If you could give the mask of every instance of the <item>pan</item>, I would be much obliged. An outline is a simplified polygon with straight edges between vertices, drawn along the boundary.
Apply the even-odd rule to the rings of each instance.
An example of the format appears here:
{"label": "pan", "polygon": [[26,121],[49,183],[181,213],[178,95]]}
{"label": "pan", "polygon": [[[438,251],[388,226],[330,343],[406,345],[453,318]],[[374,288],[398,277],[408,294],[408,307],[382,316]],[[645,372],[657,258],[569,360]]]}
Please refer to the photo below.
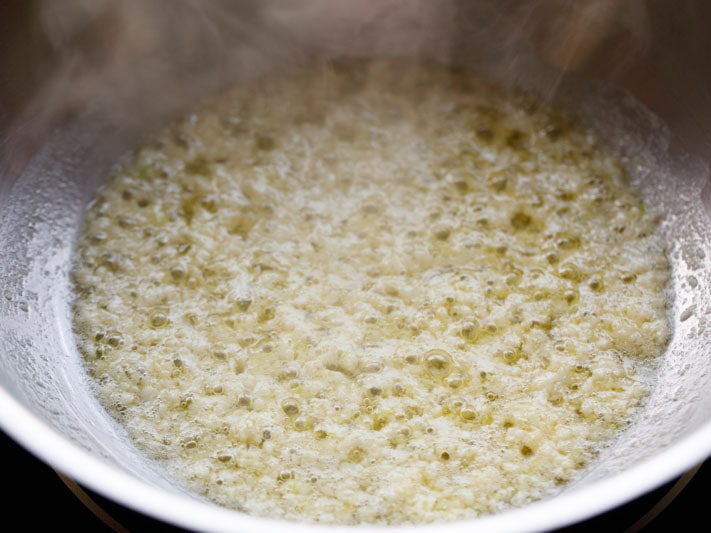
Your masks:
{"label": "pan", "polygon": [[[711,456],[711,185],[708,165],[711,160],[711,81],[704,60],[711,48],[706,32],[711,15],[704,2],[632,2],[623,7],[603,0],[577,10],[562,2],[375,2],[121,2],[72,0],[59,7],[51,2],[8,2],[3,5],[3,77],[0,87],[0,427],[44,462],[85,486],[136,511],[187,529],[205,531],[310,531],[327,528],[259,518],[216,506],[182,490],[137,449],[95,399],[72,335],[69,270],[84,207],[116,161],[149,133],[221,89],[299,65],[338,58],[395,56],[437,61],[472,68],[496,80],[525,87],[563,107],[611,142],[611,147],[635,162],[627,169],[644,200],[662,213],[659,229],[672,267],[669,314],[673,335],[655,370],[654,385],[638,416],[576,481],[555,497],[490,516],[436,526],[438,531],[544,531],[576,523],[640,496],[685,473]],[[586,36],[585,28],[595,28],[596,39]]]}

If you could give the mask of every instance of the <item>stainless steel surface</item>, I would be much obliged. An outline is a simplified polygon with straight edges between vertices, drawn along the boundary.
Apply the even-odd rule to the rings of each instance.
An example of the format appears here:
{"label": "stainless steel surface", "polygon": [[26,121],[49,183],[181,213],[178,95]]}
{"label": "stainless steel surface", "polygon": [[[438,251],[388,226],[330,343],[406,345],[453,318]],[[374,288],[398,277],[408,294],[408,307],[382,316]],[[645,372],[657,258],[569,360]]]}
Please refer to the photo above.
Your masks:
{"label": "stainless steel surface", "polygon": [[[551,526],[574,522],[661,485],[711,455],[711,75],[706,59],[711,51],[709,2],[633,2],[639,11],[613,11],[617,23],[599,27],[598,39],[578,42],[564,24],[576,18],[563,1],[437,2],[389,0],[381,3],[324,2],[128,1],[124,2],[68,0],[64,3],[10,1],[0,7],[0,262],[0,421],[4,430],[41,457],[98,492],[137,508],[143,506],[137,486],[159,502],[164,493],[179,499],[187,497],[136,451],[122,432],[96,403],[71,336],[68,273],[72,247],[84,205],[114,162],[148,132],[226,85],[322,58],[384,55],[426,58],[473,66],[492,77],[530,87],[577,114],[631,161],[629,170],[649,206],[659,211],[673,271],[670,314],[675,334],[656,371],[657,381],[643,412],[580,480],[555,499],[532,506],[530,519],[517,523],[533,530],[546,529],[539,516],[549,513]],[[189,519],[177,512],[171,519],[198,529],[209,529],[216,523],[255,527],[277,527],[267,522],[247,522],[203,504],[184,505],[199,512]],[[513,527],[503,514],[480,524],[493,529]],[[550,35],[551,12],[561,15],[563,23]],[[97,475],[99,471],[121,481],[113,486]],[[146,510],[168,520],[165,509]]]}

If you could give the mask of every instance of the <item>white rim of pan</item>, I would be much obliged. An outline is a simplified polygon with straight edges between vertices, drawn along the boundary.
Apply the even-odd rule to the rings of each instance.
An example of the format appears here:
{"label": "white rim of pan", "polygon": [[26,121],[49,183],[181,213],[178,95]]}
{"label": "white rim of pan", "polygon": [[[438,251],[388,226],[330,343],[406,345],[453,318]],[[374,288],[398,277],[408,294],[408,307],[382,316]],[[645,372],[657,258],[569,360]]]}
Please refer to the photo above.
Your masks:
{"label": "white rim of pan", "polygon": [[[679,496],[705,463],[700,463],[677,479],[677,480],[644,514],[639,513],[639,518],[626,529],[626,533],[637,533],[641,531],[656,519]],[[130,533],[128,529],[111,514],[103,508],[101,502],[97,502],[94,493],[88,494],[78,483],[55,470],[58,477],[81,504],[97,518],[116,533]],[[145,516],[141,514],[137,516]]]}
{"label": "white rim of pan", "polygon": [[[230,510],[157,487],[102,461],[66,438],[22,405],[0,386],[0,427],[12,438],[43,462],[96,493],[138,512],[169,524],[197,531],[248,531],[258,533],[293,533],[321,531],[353,531],[354,526],[330,526],[261,518]],[[390,526],[355,526],[358,530],[367,532],[444,531],[451,533],[470,533],[474,521],[478,532],[506,532],[545,531],[574,524],[617,507],[653,490],[683,474],[708,458],[711,453],[711,421],[654,456],[612,477],[598,481],[586,487],[520,508],[476,519],[424,525]]]}

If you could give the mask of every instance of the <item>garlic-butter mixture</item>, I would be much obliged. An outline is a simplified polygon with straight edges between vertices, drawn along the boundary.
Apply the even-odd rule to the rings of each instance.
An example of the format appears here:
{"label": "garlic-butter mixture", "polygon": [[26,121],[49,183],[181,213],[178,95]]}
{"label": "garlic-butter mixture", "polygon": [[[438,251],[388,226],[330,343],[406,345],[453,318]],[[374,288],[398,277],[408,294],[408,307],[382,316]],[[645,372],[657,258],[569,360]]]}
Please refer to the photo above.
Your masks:
{"label": "garlic-butter mixture", "polygon": [[100,399],[140,447],[185,487],[220,504],[257,515],[327,523],[411,523],[459,519],[495,512],[548,496],[577,475],[630,420],[648,390],[635,367],[661,353],[668,338],[664,291],[669,268],[653,216],[628,186],[622,162],[605,151],[591,134],[529,95],[502,91],[461,72],[434,67],[373,64],[315,69],[228,93],[151,139],[118,168],[87,210],[73,268],[76,337]]}

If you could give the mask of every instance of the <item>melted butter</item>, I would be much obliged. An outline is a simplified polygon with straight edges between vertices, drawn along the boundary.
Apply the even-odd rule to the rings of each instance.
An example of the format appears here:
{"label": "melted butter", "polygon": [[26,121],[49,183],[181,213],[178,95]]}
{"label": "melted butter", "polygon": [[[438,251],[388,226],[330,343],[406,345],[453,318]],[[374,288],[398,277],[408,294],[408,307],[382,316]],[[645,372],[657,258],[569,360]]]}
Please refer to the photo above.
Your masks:
{"label": "melted butter", "polygon": [[525,504],[553,493],[577,475],[631,418],[648,390],[633,372],[636,362],[659,355],[668,339],[664,292],[669,268],[651,216],[629,188],[621,162],[601,148],[595,138],[544,105],[437,67],[406,67],[376,64],[300,75],[228,93],[151,140],[115,171],[86,213],[73,270],[77,340],[101,400],[140,447],[185,486],[222,505],[258,515],[327,523],[410,523],[471,517]]}

